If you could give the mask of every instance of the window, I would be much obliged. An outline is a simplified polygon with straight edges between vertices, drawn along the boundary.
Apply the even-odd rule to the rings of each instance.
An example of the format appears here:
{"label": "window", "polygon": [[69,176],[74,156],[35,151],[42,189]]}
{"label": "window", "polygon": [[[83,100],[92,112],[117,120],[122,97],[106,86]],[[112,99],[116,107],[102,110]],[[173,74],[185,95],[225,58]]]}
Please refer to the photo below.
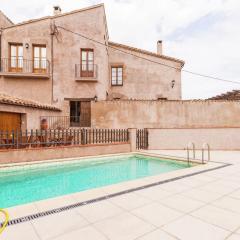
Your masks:
{"label": "window", "polygon": [[21,44],[10,44],[10,68],[9,70],[13,72],[22,72],[23,66],[23,45]]}
{"label": "window", "polygon": [[47,64],[46,51],[46,46],[35,45],[34,47],[33,45],[33,72],[38,73],[45,73],[47,68]]}
{"label": "window", "polygon": [[93,49],[81,49],[81,77],[94,77],[94,53]]}
{"label": "window", "polygon": [[115,67],[115,66],[111,68],[111,82],[113,86],[122,86],[123,84],[123,67],[121,66]]}

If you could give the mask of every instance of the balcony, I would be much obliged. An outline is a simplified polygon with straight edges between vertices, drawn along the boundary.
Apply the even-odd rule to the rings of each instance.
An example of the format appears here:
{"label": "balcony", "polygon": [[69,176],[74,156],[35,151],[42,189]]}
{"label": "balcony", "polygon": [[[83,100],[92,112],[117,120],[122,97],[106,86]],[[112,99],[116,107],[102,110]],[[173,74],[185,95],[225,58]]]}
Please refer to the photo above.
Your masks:
{"label": "balcony", "polygon": [[5,58],[0,60],[0,76],[2,76],[12,78],[32,78],[49,79],[50,75],[50,65],[48,60],[36,60],[16,59],[9,59]]}
{"label": "balcony", "polygon": [[75,64],[75,81],[84,82],[97,82],[98,80],[98,66],[93,64]]}

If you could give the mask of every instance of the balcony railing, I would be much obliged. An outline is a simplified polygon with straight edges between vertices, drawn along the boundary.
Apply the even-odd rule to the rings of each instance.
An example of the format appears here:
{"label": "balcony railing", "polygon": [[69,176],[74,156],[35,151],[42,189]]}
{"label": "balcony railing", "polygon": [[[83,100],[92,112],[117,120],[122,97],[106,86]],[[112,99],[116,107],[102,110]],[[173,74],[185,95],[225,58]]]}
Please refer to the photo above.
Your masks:
{"label": "balcony railing", "polygon": [[8,76],[28,76],[26,75],[33,76],[48,76],[50,72],[50,65],[48,60],[30,60],[18,58],[19,59],[13,58],[12,59],[6,58],[2,58],[0,62],[0,74]]}
{"label": "balcony railing", "polygon": [[95,81],[93,80],[97,81],[98,70],[98,66],[94,64],[75,64],[75,80],[84,81]]}

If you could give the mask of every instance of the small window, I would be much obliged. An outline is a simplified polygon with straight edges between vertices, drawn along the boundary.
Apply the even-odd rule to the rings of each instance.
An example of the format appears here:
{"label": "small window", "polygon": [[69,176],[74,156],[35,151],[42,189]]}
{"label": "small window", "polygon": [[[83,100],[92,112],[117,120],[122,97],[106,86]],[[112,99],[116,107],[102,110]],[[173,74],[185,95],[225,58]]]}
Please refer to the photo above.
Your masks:
{"label": "small window", "polygon": [[23,45],[21,44],[10,44],[10,69],[8,69],[12,72],[22,72],[23,66]]}
{"label": "small window", "polygon": [[45,73],[47,68],[47,61],[46,50],[46,46],[42,46],[36,45],[37,46],[33,46],[33,72],[38,73]]}
{"label": "small window", "polygon": [[113,86],[122,86],[123,84],[123,67],[121,66],[115,67],[115,66],[111,68],[111,82]]}

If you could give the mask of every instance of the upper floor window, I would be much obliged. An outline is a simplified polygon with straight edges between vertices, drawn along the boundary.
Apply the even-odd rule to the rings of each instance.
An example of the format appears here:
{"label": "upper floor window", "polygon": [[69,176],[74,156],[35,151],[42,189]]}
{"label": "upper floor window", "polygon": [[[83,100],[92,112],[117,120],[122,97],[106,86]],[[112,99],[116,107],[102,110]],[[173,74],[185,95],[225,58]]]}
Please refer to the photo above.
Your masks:
{"label": "upper floor window", "polygon": [[46,72],[47,64],[46,47],[47,46],[41,45],[34,45],[33,48],[33,72],[40,73],[44,73]]}
{"label": "upper floor window", "polygon": [[81,49],[81,77],[93,77],[94,75],[94,50],[92,49]]}
{"label": "upper floor window", "polygon": [[115,66],[111,68],[111,82],[113,86],[122,86],[123,84],[123,66]]}
{"label": "upper floor window", "polygon": [[10,44],[10,68],[9,70],[13,72],[22,72],[23,68],[23,45],[21,44]]}

